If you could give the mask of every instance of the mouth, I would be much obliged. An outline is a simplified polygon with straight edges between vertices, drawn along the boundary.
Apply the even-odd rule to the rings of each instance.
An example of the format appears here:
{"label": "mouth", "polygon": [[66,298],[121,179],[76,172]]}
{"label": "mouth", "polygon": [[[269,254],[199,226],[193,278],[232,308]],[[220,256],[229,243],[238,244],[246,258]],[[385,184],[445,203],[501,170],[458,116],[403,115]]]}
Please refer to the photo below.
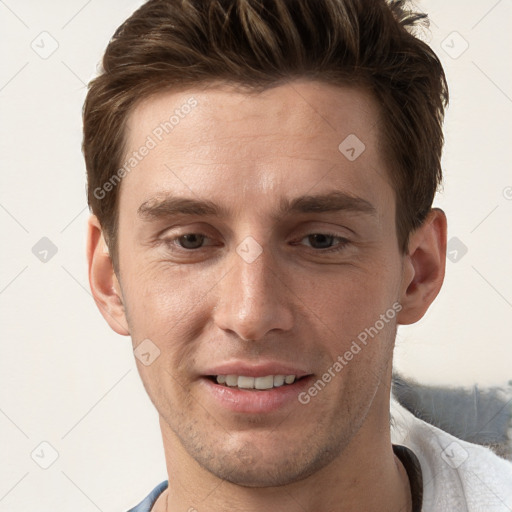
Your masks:
{"label": "mouth", "polygon": [[315,376],[311,374],[275,373],[254,372],[260,375],[254,376],[241,374],[225,373],[210,375],[204,375],[200,382],[206,397],[219,412],[224,411],[229,414],[235,412],[240,419],[240,414],[248,415],[277,414],[287,414],[294,408],[301,407],[299,400],[300,393],[309,387]]}
{"label": "mouth", "polygon": [[291,385],[307,376],[287,375],[271,375],[256,377],[241,375],[230,374],[228,375],[213,375],[207,376],[208,379],[219,385],[231,388],[247,390],[264,391]]}

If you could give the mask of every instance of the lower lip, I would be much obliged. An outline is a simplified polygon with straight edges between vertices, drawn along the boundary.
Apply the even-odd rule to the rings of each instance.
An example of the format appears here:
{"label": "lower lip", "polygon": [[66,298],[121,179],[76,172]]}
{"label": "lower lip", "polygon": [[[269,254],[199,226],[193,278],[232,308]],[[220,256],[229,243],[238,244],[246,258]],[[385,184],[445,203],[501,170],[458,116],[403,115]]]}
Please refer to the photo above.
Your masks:
{"label": "lower lip", "polygon": [[224,408],[234,412],[250,414],[258,414],[274,412],[292,404],[299,404],[298,397],[301,392],[308,387],[313,376],[307,376],[291,384],[285,384],[279,387],[266,390],[247,390],[218,384],[207,378],[202,378],[201,381],[206,390],[217,404]]}

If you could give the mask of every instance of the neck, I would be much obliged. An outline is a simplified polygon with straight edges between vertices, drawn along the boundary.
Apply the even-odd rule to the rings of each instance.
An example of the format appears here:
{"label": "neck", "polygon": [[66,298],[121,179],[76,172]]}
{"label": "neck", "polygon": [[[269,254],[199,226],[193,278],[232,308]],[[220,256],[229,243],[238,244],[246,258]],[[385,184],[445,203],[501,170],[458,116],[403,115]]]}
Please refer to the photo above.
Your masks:
{"label": "neck", "polygon": [[339,456],[321,470],[306,478],[284,486],[259,488],[242,486],[220,479],[200,466],[188,455],[175,435],[164,422],[160,419],[165,448],[169,487],[160,497],[153,510],[157,512],[174,512],[180,510],[208,512],[230,509],[242,510],[246,512],[258,512],[266,509],[287,512],[315,512],[326,510],[341,512],[357,510],[368,512],[408,512],[412,509],[409,482],[404,466],[393,453],[389,429],[389,394],[388,399],[373,406],[380,410],[370,410],[363,426]]}

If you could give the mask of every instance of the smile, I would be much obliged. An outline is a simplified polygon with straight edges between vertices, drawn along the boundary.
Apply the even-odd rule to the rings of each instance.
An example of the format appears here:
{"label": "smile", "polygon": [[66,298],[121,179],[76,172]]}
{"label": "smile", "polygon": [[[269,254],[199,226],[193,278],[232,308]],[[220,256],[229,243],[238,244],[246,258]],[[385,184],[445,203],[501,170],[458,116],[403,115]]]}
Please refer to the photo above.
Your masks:
{"label": "smile", "polygon": [[269,375],[261,377],[255,377],[239,375],[219,375],[214,377],[217,383],[229,387],[243,389],[266,390],[292,384],[294,383],[297,377],[294,375]]}

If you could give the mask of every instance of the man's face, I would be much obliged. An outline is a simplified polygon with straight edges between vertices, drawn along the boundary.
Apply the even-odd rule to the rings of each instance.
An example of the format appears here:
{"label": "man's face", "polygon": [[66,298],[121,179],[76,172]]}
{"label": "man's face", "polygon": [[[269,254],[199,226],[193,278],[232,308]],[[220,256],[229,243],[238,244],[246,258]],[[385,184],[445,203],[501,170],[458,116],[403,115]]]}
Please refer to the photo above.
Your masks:
{"label": "man's face", "polygon": [[[156,144],[123,180],[119,200],[119,287],[134,348],[148,338],[161,352],[149,366],[137,362],[144,385],[160,416],[164,437],[179,457],[191,457],[216,476],[243,485],[280,485],[301,479],[327,466],[351,444],[366,442],[387,419],[384,404],[389,392],[390,363],[396,328],[396,305],[404,291],[404,271],[395,231],[395,197],[379,144],[378,110],[375,100],[363,91],[304,81],[280,86],[258,94],[237,92],[226,87],[163,93],[140,104],[128,119],[127,157],[153,138]],[[159,142],[154,130],[192,97],[198,102]],[[185,198],[195,202],[208,202],[208,208],[195,208],[175,201]],[[233,388],[216,382],[216,375],[228,375]],[[296,375],[294,384],[281,384],[280,376]],[[266,390],[243,389],[247,386],[274,386]]]}

